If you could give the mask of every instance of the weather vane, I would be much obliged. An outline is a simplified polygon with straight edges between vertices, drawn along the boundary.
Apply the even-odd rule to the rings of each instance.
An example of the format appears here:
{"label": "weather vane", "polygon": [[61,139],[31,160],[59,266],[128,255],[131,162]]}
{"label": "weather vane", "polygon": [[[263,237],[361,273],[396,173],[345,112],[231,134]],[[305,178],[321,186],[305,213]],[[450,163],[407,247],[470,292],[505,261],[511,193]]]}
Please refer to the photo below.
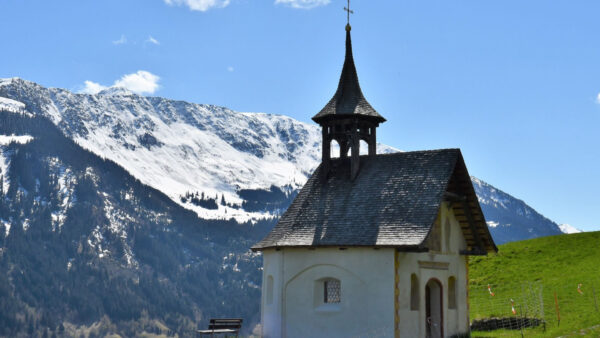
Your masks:
{"label": "weather vane", "polygon": [[344,11],[348,12],[347,13],[347,22],[346,29],[349,31],[351,29],[350,22],[350,14],[354,14],[354,13],[350,8],[350,0],[348,0],[348,6],[346,7],[344,7]]}

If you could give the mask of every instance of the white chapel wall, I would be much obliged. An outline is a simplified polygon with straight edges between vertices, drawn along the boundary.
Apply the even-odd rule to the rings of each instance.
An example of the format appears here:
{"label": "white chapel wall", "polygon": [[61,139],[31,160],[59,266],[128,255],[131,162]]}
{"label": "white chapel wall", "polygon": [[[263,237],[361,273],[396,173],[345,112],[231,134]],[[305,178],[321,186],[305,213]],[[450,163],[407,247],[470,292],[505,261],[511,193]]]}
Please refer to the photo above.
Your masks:
{"label": "white chapel wall", "polygon": [[[425,294],[425,286],[429,280],[436,279],[441,283],[443,290],[443,320],[444,336],[448,337],[454,334],[465,333],[469,331],[467,300],[467,267],[466,263],[467,257],[459,255],[460,250],[466,249],[466,244],[459,224],[452,212],[444,203],[440,210],[439,225],[441,229],[441,247],[439,252],[413,253],[398,252],[398,272],[399,292],[398,299],[399,337],[425,337],[426,327]],[[417,275],[419,287],[419,310],[411,310],[411,274]],[[450,276],[455,278],[455,288],[456,309],[448,309],[448,283]],[[450,236],[449,241],[445,240],[449,228]],[[449,227],[444,226],[447,219],[449,223]]]}
{"label": "white chapel wall", "polygon": [[[283,251],[265,250],[263,253],[263,277],[261,303],[261,320],[263,337],[281,337],[282,309],[282,282],[283,260]],[[269,280],[272,277],[272,285],[264,282]]]}
{"label": "white chapel wall", "polygon": [[[264,281],[273,275],[273,287],[272,304],[267,304],[267,283],[263,283],[262,309],[263,337],[337,337],[360,336],[394,337],[394,249],[352,248],[341,250],[337,248],[304,249],[285,248],[279,251],[267,250],[263,252],[264,265],[263,276]],[[324,304],[323,299],[322,281],[327,278],[339,279],[341,286],[341,300],[339,304]]]}
{"label": "white chapel wall", "polygon": [[[263,325],[263,337],[330,337],[363,336],[394,337],[395,300],[397,301],[399,322],[398,333],[400,337],[425,337],[425,286],[430,279],[437,279],[443,287],[443,318],[444,336],[469,332],[467,300],[467,257],[459,254],[460,250],[466,249],[466,244],[459,224],[450,208],[444,203],[440,210],[439,225],[441,231],[439,251],[422,253],[396,253],[395,249],[351,248],[342,251],[337,248],[304,249],[284,248],[278,251],[271,249],[263,251],[264,262],[261,307],[261,321]],[[341,302],[337,304],[323,304],[322,282],[326,277],[341,281]],[[418,310],[411,310],[411,274],[418,278]],[[452,309],[448,308],[448,283],[450,277],[454,277],[456,306]],[[398,299],[394,299],[395,279],[395,254],[397,259]]]}

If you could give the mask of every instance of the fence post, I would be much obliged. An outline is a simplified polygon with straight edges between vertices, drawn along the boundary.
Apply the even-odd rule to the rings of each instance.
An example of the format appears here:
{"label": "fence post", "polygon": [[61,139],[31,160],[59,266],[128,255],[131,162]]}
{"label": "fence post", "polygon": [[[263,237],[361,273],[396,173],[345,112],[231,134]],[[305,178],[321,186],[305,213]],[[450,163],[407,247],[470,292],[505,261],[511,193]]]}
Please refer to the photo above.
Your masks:
{"label": "fence post", "polygon": [[555,290],[554,294],[555,302],[556,315],[557,313],[558,326],[560,326],[560,316],[559,305],[557,295]]}
{"label": "fence post", "polygon": [[521,333],[521,337],[524,338],[523,325],[524,327],[523,311],[521,303],[519,306],[520,310],[521,320],[520,329]]}

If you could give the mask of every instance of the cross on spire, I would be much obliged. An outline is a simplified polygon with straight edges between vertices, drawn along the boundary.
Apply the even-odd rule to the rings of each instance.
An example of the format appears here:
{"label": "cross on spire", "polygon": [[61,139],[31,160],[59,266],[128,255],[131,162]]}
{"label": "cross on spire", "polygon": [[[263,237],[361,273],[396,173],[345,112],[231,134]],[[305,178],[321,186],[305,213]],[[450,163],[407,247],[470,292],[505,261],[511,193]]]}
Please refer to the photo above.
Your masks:
{"label": "cross on spire", "polygon": [[350,0],[348,0],[348,6],[346,7],[344,7],[344,11],[348,12],[347,13],[347,30],[350,26],[350,14],[354,14],[353,10],[350,9]]}

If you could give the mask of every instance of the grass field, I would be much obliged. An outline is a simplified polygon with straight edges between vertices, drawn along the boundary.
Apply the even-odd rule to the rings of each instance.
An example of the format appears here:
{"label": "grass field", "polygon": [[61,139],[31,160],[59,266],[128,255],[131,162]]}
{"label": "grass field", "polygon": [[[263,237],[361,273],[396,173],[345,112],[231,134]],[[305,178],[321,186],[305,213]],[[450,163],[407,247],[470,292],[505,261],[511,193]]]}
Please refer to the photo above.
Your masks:
{"label": "grass field", "polygon": [[[600,232],[586,233],[546,237],[500,245],[498,254],[485,257],[471,257],[469,263],[469,299],[471,320],[494,317],[516,317],[543,318],[547,324],[533,329],[525,329],[523,333],[526,337],[542,336],[550,337],[576,335],[581,336],[583,329],[586,336],[600,337],[600,329],[594,327],[600,323]],[[483,337],[512,335],[521,336],[521,330],[498,330],[489,332],[474,332],[473,337]],[[561,319],[559,323],[556,309],[555,293]],[[489,294],[488,283],[494,295]],[[513,306],[517,315],[512,313]]]}

